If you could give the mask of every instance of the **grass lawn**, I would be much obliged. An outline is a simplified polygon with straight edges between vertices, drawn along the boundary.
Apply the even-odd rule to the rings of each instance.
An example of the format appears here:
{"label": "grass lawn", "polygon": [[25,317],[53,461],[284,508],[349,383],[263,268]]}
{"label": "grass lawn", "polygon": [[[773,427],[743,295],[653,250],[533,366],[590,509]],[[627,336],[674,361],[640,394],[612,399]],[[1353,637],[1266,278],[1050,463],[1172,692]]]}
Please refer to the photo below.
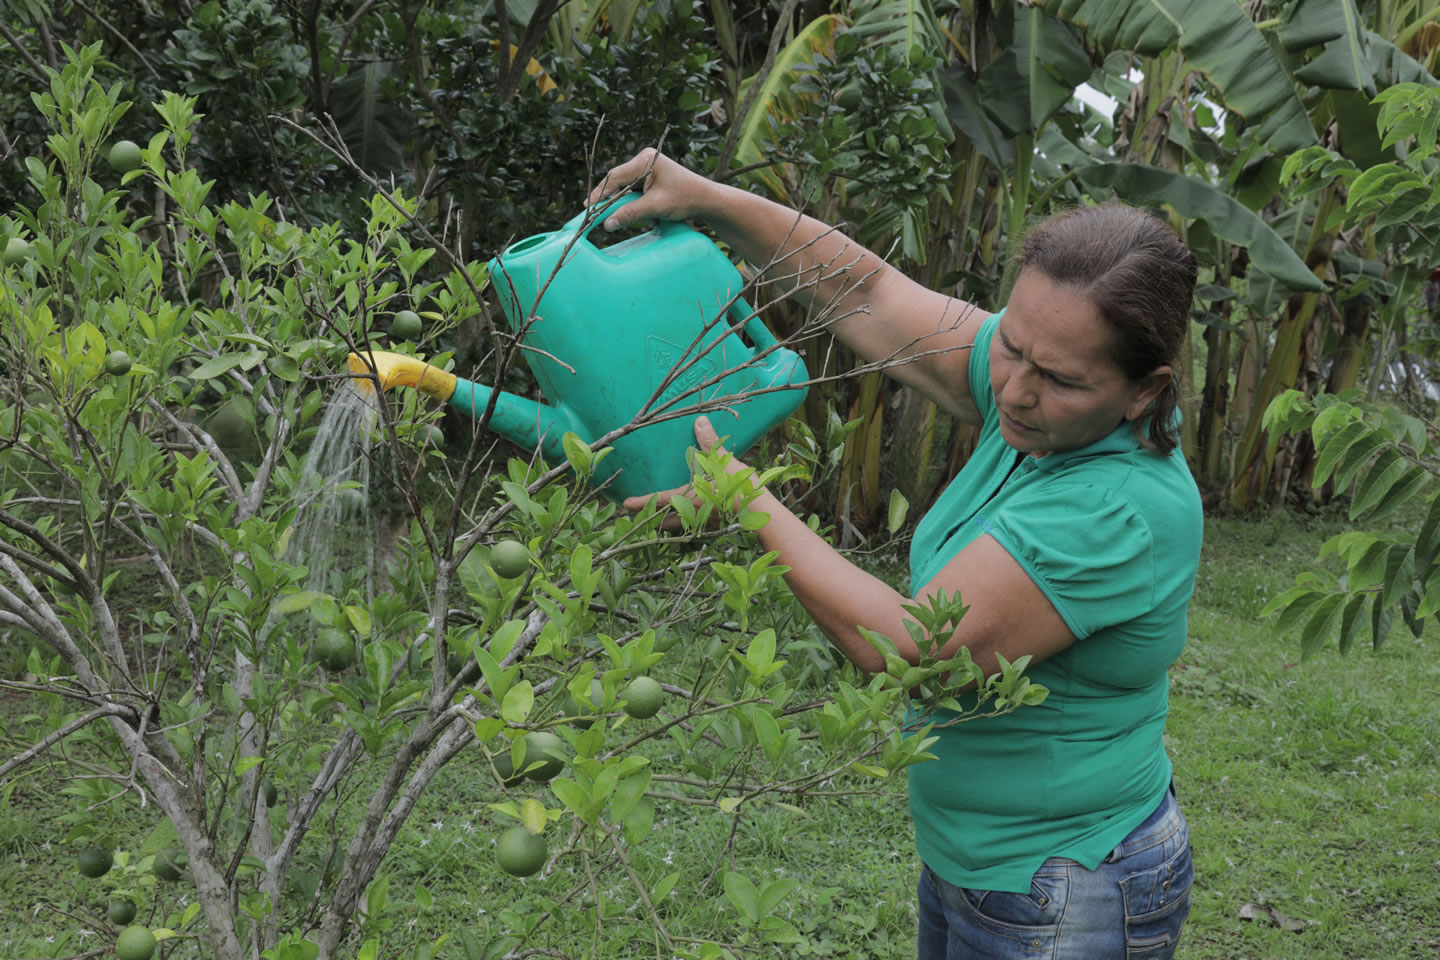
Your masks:
{"label": "grass lawn", "polygon": [[[1343,659],[1331,648],[1300,665],[1296,638],[1273,638],[1256,616],[1266,600],[1289,585],[1327,537],[1345,527],[1341,518],[1268,517],[1251,521],[1209,519],[1205,559],[1191,613],[1191,643],[1174,672],[1169,740],[1182,804],[1190,820],[1197,865],[1195,906],[1178,956],[1183,960],[1393,960],[1440,957],[1440,712],[1437,629],[1419,644],[1399,625],[1378,655],[1362,645]],[[902,782],[866,794],[805,800],[802,812],[761,804],[736,820],[706,806],[659,803],[651,837],[631,852],[640,877],[680,876],[659,908],[672,930],[734,944],[745,937],[720,882],[725,868],[738,870],[760,886],[789,877],[798,883],[777,911],[800,931],[799,945],[744,948],[744,955],[867,959],[913,957],[915,858]],[[409,957],[417,941],[451,935],[442,957],[459,960],[504,954],[507,935],[543,910],[553,913],[531,945],[565,957],[661,956],[620,870],[604,874],[597,889],[571,893],[586,877],[581,855],[560,858],[548,874],[517,881],[493,867],[492,839],[507,822],[487,808],[494,795],[476,764],[466,757],[443,770],[406,824],[384,867],[391,903],[381,958]],[[99,934],[80,940],[81,929],[105,930],[101,890],[77,876],[57,816],[73,807],[56,782],[39,776],[0,796],[0,958],[74,955],[101,943]],[[113,815],[138,839],[153,826],[153,815],[129,801]],[[0,722],[17,738],[26,706],[11,700],[0,706]]]}
{"label": "grass lawn", "polygon": [[1378,653],[1360,644],[1345,658],[1333,646],[1300,665],[1297,638],[1274,639],[1256,616],[1268,598],[1286,588],[1327,537],[1346,528],[1339,518],[1306,520],[1271,516],[1258,521],[1208,520],[1205,559],[1191,613],[1189,647],[1174,671],[1168,739],[1183,805],[1190,821],[1197,868],[1196,900],[1179,956],[1187,960],[1392,960],[1440,957],[1440,662],[1435,655],[1440,634],[1432,621],[1420,643],[1401,624]]}

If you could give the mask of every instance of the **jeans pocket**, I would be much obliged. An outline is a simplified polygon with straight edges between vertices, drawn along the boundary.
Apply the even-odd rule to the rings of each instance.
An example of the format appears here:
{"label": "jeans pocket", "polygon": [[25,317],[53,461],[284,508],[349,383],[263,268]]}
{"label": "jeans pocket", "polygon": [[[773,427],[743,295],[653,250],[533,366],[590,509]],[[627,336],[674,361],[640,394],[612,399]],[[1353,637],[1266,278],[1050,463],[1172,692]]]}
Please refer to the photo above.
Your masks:
{"label": "jeans pocket", "polygon": [[991,891],[949,886],[953,908],[962,907],[979,929],[992,940],[987,956],[1008,957],[1049,956],[1053,951],[1070,896],[1070,867],[1066,864],[1047,864],[1033,877],[1029,893]]}
{"label": "jeans pocket", "polygon": [[1128,960],[1166,960],[1171,957],[1179,941],[1181,928],[1190,911],[1194,870],[1189,844],[1185,842],[1179,851],[1155,868],[1128,875],[1120,883],[1125,906],[1127,954]]}

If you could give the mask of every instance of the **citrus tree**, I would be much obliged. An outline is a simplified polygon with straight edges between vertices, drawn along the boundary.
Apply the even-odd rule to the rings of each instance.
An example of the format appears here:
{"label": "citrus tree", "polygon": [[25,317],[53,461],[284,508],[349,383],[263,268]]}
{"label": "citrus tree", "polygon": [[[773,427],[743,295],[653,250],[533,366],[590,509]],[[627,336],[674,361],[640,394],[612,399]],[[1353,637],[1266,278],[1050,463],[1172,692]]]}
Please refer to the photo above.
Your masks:
{"label": "citrus tree", "polygon": [[[425,903],[391,897],[385,858],[422,795],[449,763],[478,773],[502,871],[568,877],[557,896],[517,897],[484,944],[466,930],[458,957],[541,954],[568,903],[625,901],[619,911],[595,906],[615,950],[665,956],[722,955],[673,931],[666,900],[695,880],[638,855],[665,804],[685,804],[734,821],[765,802],[795,805],[834,779],[883,780],[926,757],[928,724],[902,724],[900,702],[953,709],[947,723],[1039,701],[1019,661],[988,677],[967,657],[910,663],[890,654],[887,673],[868,678],[836,666],[787,592],[774,554],[756,556],[745,534],[767,520],[746,506],[757,492],[839,461],[852,422],[818,436],[799,424],[759,472],[728,473],[724,453],[694,456],[696,494],[669,523],[657,507],[623,514],[588,481],[606,450],[566,436],[564,462],[509,457],[479,421],[441,428],[442,412],[414,391],[363,400],[344,359],[378,341],[446,367],[452,358],[429,350],[451,326],[487,317],[484,268],[427,233],[412,200],[390,190],[375,193],[362,237],[331,225],[297,228],[266,195],[215,205],[189,158],[201,121],[194,98],[168,93],[155,105],[139,155],[110,141],[131,106],[102,81],[99,45],[73,49],[34,99],[51,128],[43,155],[26,158],[28,199],[0,217],[4,256],[0,311],[0,631],[28,647],[23,669],[0,684],[30,705],[0,766],[5,798],[57,784],[70,805],[63,819],[84,886],[62,916],[97,931],[123,960],[163,956],[282,960],[440,955],[454,936],[396,922]],[[753,880],[717,861],[737,943],[785,942],[795,931],[774,912],[795,882]],[[911,631],[924,651],[950,634],[966,607],[943,595],[912,608]],[[483,373],[501,383],[518,354],[513,343]],[[138,836],[132,822],[152,810],[160,825]],[[146,206],[124,187],[138,182],[157,200]],[[961,710],[954,684],[979,688]],[[74,944],[31,943],[57,957]],[[403,227],[423,233],[428,244],[413,248]]]}

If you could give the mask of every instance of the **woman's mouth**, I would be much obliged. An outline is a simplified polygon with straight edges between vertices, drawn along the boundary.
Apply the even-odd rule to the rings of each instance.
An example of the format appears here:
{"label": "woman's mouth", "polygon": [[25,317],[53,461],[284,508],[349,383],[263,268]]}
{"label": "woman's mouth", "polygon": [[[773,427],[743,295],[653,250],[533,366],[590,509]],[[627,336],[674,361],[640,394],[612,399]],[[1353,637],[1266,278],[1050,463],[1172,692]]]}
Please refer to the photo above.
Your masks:
{"label": "woman's mouth", "polygon": [[1004,421],[1014,430],[1025,432],[1034,432],[1035,428],[1029,426],[1017,420],[1001,409],[1000,414]]}

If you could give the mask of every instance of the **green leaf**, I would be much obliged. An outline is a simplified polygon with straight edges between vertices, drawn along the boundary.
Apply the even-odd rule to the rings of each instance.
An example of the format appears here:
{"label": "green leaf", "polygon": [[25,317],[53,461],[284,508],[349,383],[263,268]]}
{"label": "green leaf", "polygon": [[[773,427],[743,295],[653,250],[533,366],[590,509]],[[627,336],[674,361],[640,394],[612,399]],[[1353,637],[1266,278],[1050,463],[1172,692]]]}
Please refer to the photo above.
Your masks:
{"label": "green leaf", "polygon": [[1364,438],[1369,437],[1373,438],[1377,437],[1376,431],[1362,420],[1352,420],[1337,432],[1326,436],[1323,441],[1316,437],[1320,450],[1315,465],[1312,484],[1316,489],[1323,485],[1351,447]]}
{"label": "green leaf", "polygon": [[1347,598],[1342,594],[1330,594],[1314,605],[1314,611],[1301,633],[1302,660],[1308,658],[1320,649],[1339,621]]}
{"label": "green leaf", "polygon": [[1358,632],[1360,621],[1359,613],[1363,610],[1368,594],[1358,593],[1350,597],[1346,603],[1342,617],[1340,626],[1339,649],[1342,655],[1348,653]]}
{"label": "green leaf", "polygon": [[298,382],[300,378],[300,369],[298,363],[292,358],[283,354],[276,354],[267,358],[266,365],[271,374],[284,381],[292,383]]}
{"label": "green leaf", "polygon": [[225,373],[242,363],[247,358],[248,354],[231,353],[233,354],[224,354],[207,360],[189,374],[190,378],[196,380],[210,379]]}
{"label": "green leaf", "polygon": [[654,802],[648,797],[641,796],[634,806],[622,821],[625,840],[627,844],[634,846],[644,841],[651,831],[654,821]]}
{"label": "green leaf", "polygon": [[[833,55],[834,37],[845,25],[843,18],[830,14],[824,14],[809,22],[779,53],[769,74],[764,77],[761,87],[755,91],[749,112],[743,117],[731,162],[732,168],[741,168],[770,159],[777,148],[777,133],[780,123],[804,115],[806,108],[802,95],[791,90],[799,75],[812,67],[817,55]],[[772,170],[761,168],[750,174],[776,196],[784,196],[782,179]],[[750,96],[751,77],[741,88],[742,97]]]}
{"label": "green leaf", "polygon": [[1238,247],[1246,247],[1254,266],[1294,291],[1320,291],[1325,287],[1294,250],[1265,220],[1219,189],[1198,179],[1147,165],[1126,163],[1100,163],[1077,171],[1076,176],[1090,185],[1114,190],[1122,198],[1136,205],[1168,205],[1184,218],[1205,220],[1216,235]]}
{"label": "green leaf", "polygon": [[236,776],[241,776],[250,770],[264,762],[265,758],[261,756],[249,756],[238,759],[235,764],[235,771]]}
{"label": "green leaf", "polygon": [[1415,541],[1415,559],[1417,570],[1424,571],[1430,568],[1440,554],[1440,495],[1432,498],[1428,512]]}
{"label": "green leaf", "polygon": [[1432,568],[1424,584],[1423,596],[1414,613],[1417,619],[1425,618],[1440,611],[1440,567]]}
{"label": "green leaf", "polygon": [[[584,814],[590,798],[586,790],[573,781],[565,778],[558,778],[551,781],[550,786],[556,797],[574,813],[584,819]],[[527,763],[531,761],[528,757]]]}
{"label": "green leaf", "polygon": [[545,805],[535,798],[527,798],[521,804],[520,819],[529,832],[535,835],[543,834],[547,820]]}
{"label": "green leaf", "polygon": [[758,924],[762,915],[759,906],[759,892],[751,881],[736,871],[726,871],[723,882],[724,889],[729,900],[750,924]]}
{"label": "green leaf", "polygon": [[1390,548],[1386,558],[1385,575],[1381,596],[1385,607],[1393,606],[1409,589],[1414,577],[1414,571],[1412,559],[1413,548],[1407,544],[1396,544]]}
{"label": "green leaf", "polygon": [[1390,442],[1380,430],[1371,430],[1345,453],[1334,475],[1334,486],[1336,490],[1348,490],[1356,478],[1375,454]]}
{"label": "green leaf", "polygon": [[1369,64],[1368,31],[1352,0],[1310,0],[1293,5],[1289,21],[1277,29],[1277,35],[1288,52],[1299,52],[1319,44],[1324,44],[1322,51],[1294,73],[1297,80],[1325,89],[1356,90],[1373,97],[1376,91],[1373,73]]}
{"label": "green leaf", "polygon": [[1349,510],[1349,518],[1353,520],[1375,506],[1399,479],[1406,469],[1407,463],[1398,451],[1393,447],[1386,447],[1369,467],[1358,483]]}
{"label": "green leaf", "polygon": [[1382,602],[1381,597],[1377,595],[1374,599],[1372,606],[1371,624],[1372,630],[1372,649],[1378,651],[1386,640],[1391,629],[1393,618],[1391,613]]}
{"label": "green leaf", "polygon": [[574,432],[567,431],[562,436],[562,446],[568,461],[576,475],[583,477],[588,476],[592,465],[593,455],[588,445]]}
{"label": "green leaf", "polygon": [[[501,707],[501,716],[507,721],[513,724],[519,724],[524,722],[533,706],[534,702],[533,685],[527,680],[521,680],[515,684],[505,693]],[[528,763],[533,758],[526,758]]]}
{"label": "green leaf", "polygon": [[1375,540],[1366,547],[1356,560],[1350,564],[1349,584],[1350,590],[1362,590],[1383,583],[1385,559],[1394,542],[1385,540]]}
{"label": "green leaf", "polygon": [[346,616],[356,633],[363,637],[369,637],[371,633],[371,619],[369,613],[365,608],[354,605],[347,605],[344,610]]}
{"label": "green leaf", "polygon": [[1033,134],[1039,131],[1056,112],[1070,101],[1076,88],[1089,79],[1092,69],[1089,57],[1068,26],[1042,10],[1013,1],[999,6],[996,28],[1000,52],[979,74],[978,87],[980,99],[992,119],[1011,135]]}
{"label": "green leaf", "polygon": [[283,596],[275,603],[275,611],[280,614],[290,614],[309,610],[316,599],[330,595],[315,591],[298,591]]}
{"label": "green leaf", "polygon": [[1282,635],[1299,623],[1300,619],[1317,603],[1324,598],[1327,594],[1308,588],[1300,588],[1305,592],[1293,599],[1280,615],[1276,622],[1274,629],[1276,635]]}
{"label": "green leaf", "polygon": [[657,882],[651,893],[651,902],[655,903],[666,898],[677,884],[681,876],[680,872],[676,871],[666,875]]}
{"label": "green leaf", "polygon": [[888,513],[888,527],[892,533],[898,533],[903,526],[909,507],[909,502],[897,487],[891,491]]}
{"label": "green leaf", "polygon": [[1389,515],[1409,501],[1413,496],[1430,482],[1430,473],[1417,464],[1410,464],[1400,477],[1371,509],[1368,517],[1371,521],[1382,519]]}
{"label": "green leaf", "polygon": [[760,896],[758,903],[758,912],[762,917],[770,914],[798,884],[798,880],[792,877],[786,877],[776,880],[769,884]]}

